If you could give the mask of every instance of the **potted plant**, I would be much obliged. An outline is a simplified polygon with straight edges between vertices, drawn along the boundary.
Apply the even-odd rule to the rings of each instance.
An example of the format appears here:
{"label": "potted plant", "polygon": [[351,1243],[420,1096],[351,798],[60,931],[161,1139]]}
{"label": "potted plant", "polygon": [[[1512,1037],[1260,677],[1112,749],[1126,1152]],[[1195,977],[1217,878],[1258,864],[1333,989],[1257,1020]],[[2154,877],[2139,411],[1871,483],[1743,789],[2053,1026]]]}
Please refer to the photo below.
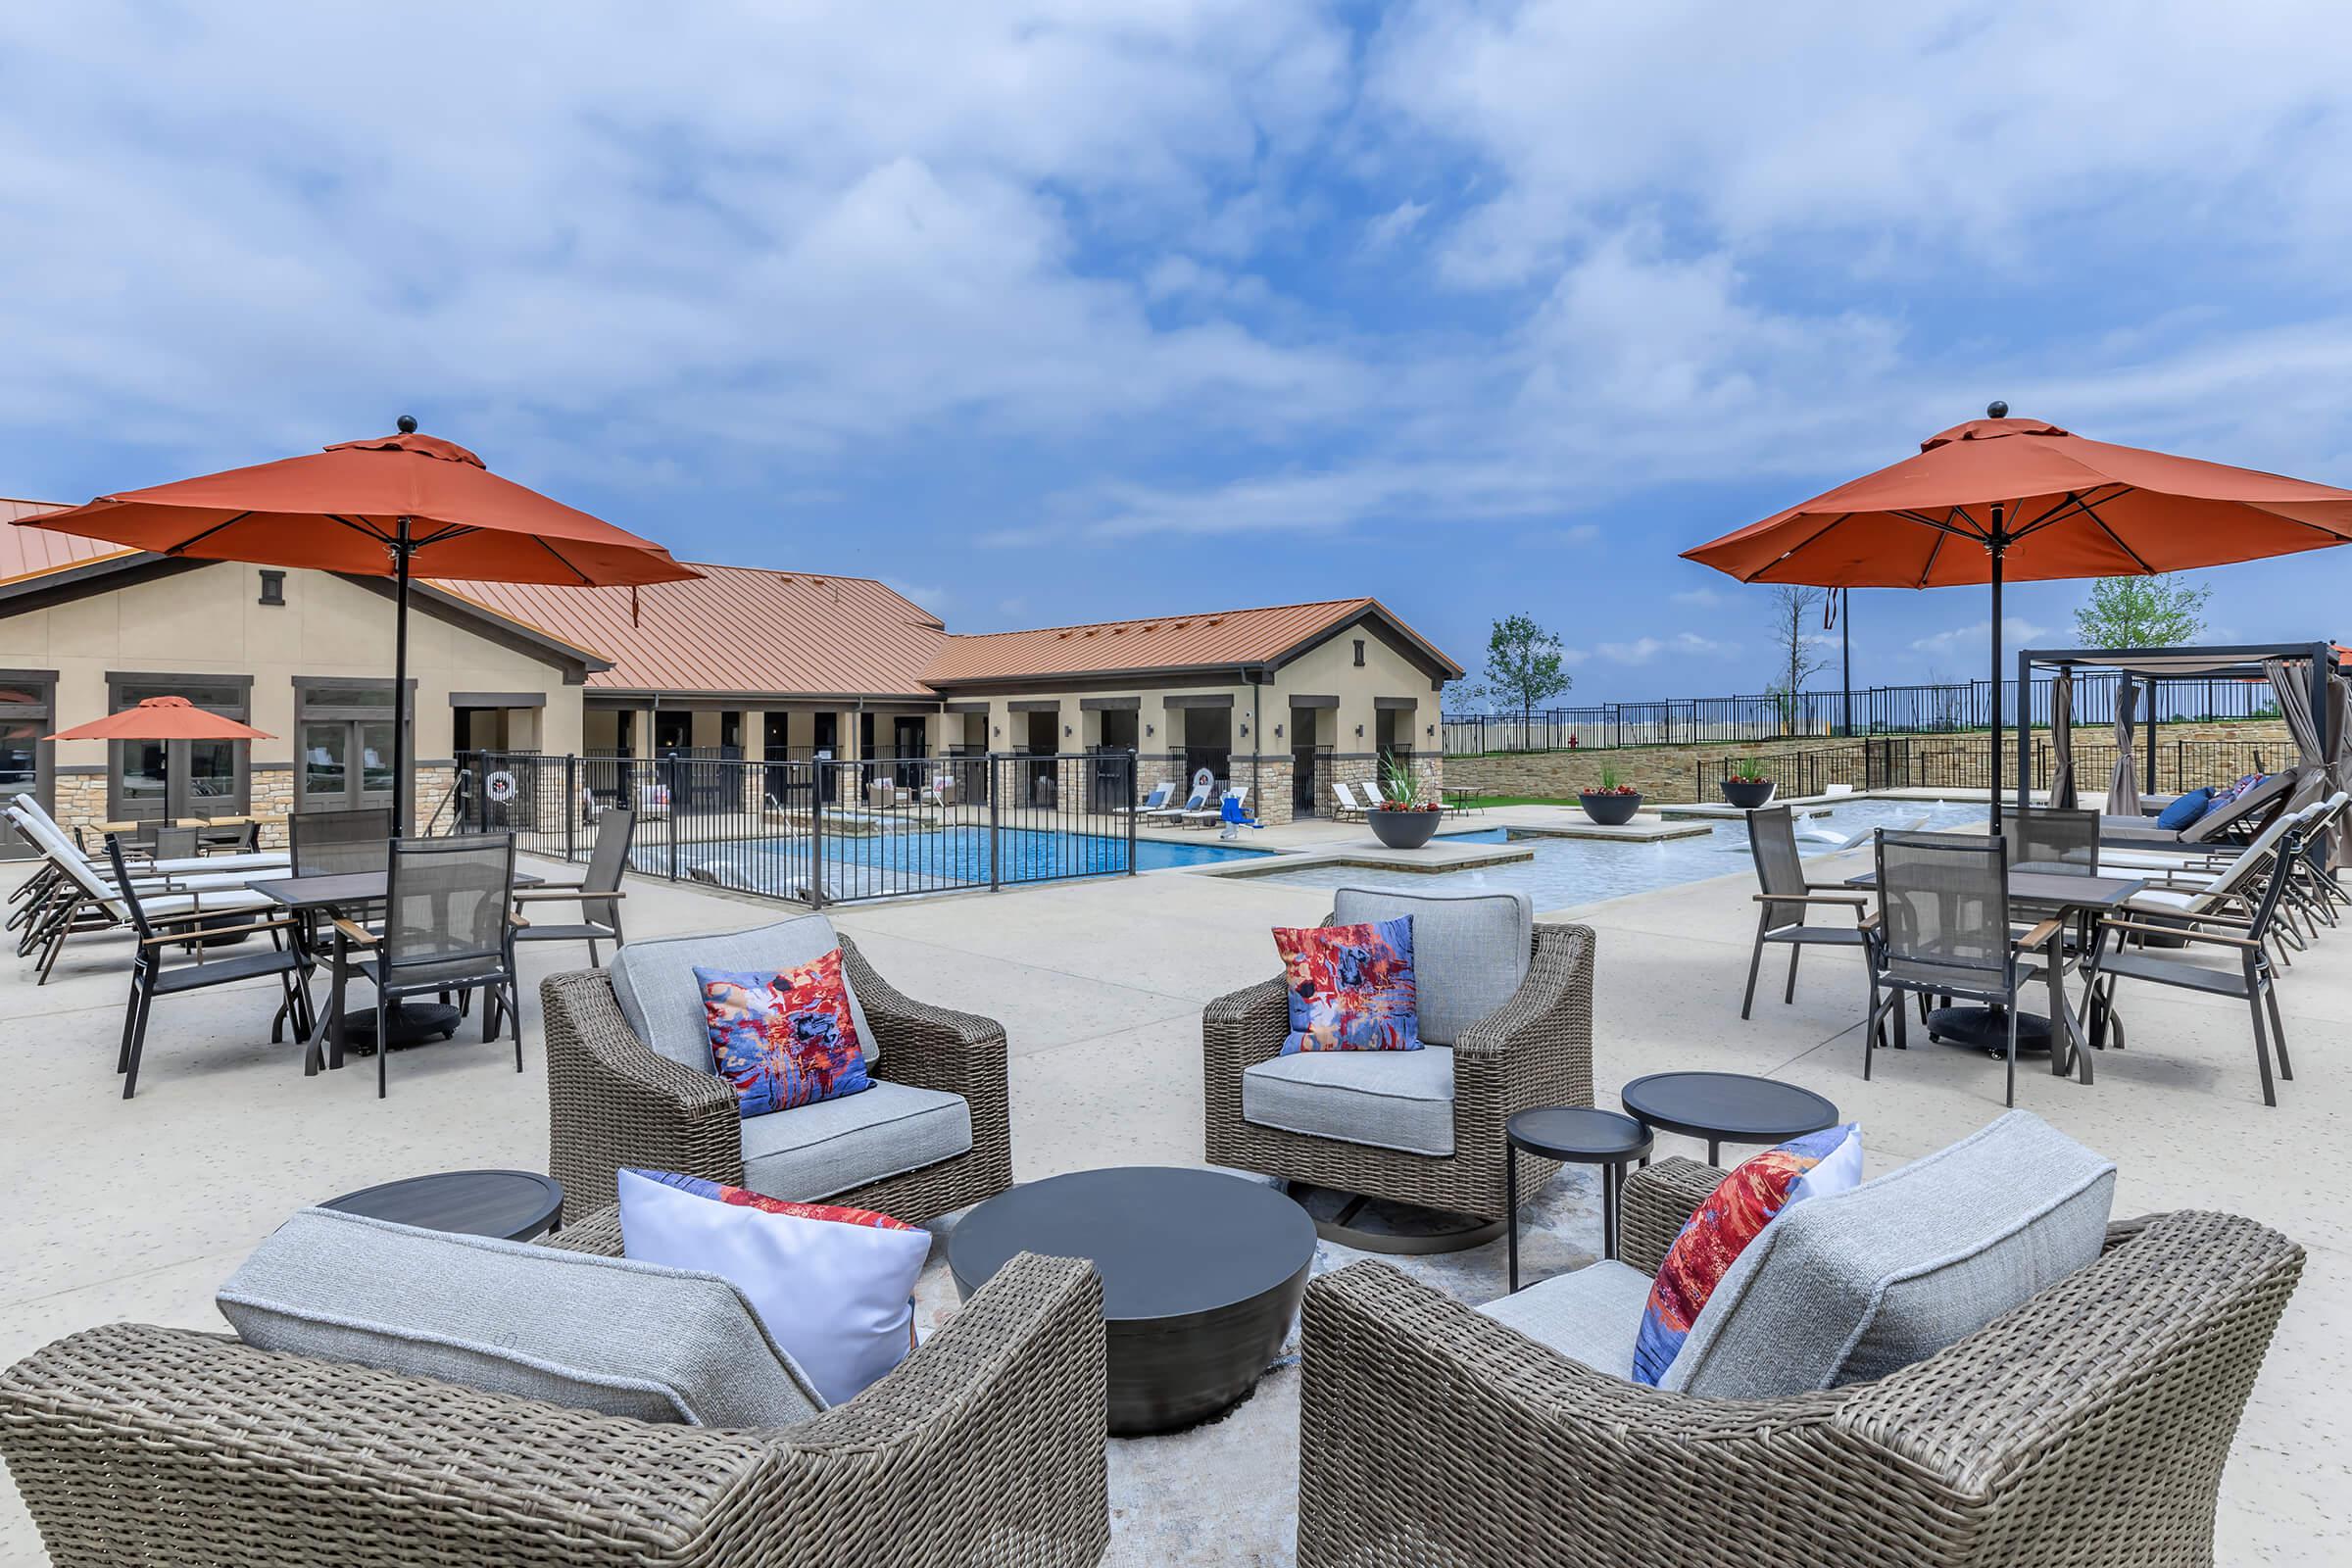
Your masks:
{"label": "potted plant", "polygon": [[1580,792],[1581,805],[1591,819],[1599,825],[1623,825],[1633,818],[1642,802],[1643,796],[1630,785],[1623,783],[1613,767],[1603,767],[1600,771],[1598,787]]}
{"label": "potted plant", "polygon": [[1366,812],[1373,831],[1383,845],[1393,849],[1407,850],[1425,847],[1441,821],[1442,809],[1439,803],[1425,799],[1419,783],[1410,768],[1391,759],[1383,764],[1381,786],[1386,799],[1383,805]]}
{"label": "potted plant", "polygon": [[1754,758],[1742,758],[1734,762],[1732,770],[1721,781],[1722,792],[1727,803],[1743,809],[1755,809],[1768,804],[1776,788],[1775,781],[1763,774],[1759,760]]}

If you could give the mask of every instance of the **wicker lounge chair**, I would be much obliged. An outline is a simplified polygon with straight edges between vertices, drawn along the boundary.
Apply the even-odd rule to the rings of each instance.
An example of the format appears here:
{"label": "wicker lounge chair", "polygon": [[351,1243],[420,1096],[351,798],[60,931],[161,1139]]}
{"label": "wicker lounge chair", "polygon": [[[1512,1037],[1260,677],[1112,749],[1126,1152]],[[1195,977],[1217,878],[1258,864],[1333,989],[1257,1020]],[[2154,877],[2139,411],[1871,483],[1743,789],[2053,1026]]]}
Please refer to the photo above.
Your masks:
{"label": "wicker lounge chair", "polygon": [[[615,1170],[625,1166],[670,1170],[735,1185],[760,1185],[757,1174],[747,1176],[746,1136],[773,1137],[794,1118],[823,1105],[744,1120],[727,1081],[658,1053],[635,1033],[617,999],[611,968],[552,976],[542,984],[551,1115],[550,1169],[571,1200],[590,1208],[615,1200]],[[835,1201],[919,1222],[980,1201],[1011,1186],[1005,1033],[993,1019],[909,1001],[874,971],[849,938],[840,936],[844,972],[879,1046],[868,1070],[879,1083],[961,1099],[968,1113],[970,1146],[962,1152],[910,1168],[894,1163],[897,1173],[828,1192],[809,1186],[769,1196]],[[620,951],[638,956],[664,944],[639,941]],[[827,1104],[858,1105],[874,1091]]]}
{"label": "wicker lounge chair", "polygon": [[[1767,1400],[1734,1400],[1661,1392],[1595,1370],[1377,1262],[1358,1262],[1311,1282],[1304,1301],[1298,1560],[1301,1568],[1515,1568],[1540,1563],[1597,1568],[1666,1562],[1696,1568],[1839,1563],[1907,1568],[2015,1568],[2066,1564],[2212,1565],[2217,1489],[2244,1404],[2303,1262],[2302,1249],[2250,1219],[2181,1211],[2110,1224],[2103,1255],[1950,1348],[1875,1380]],[[1677,1156],[1630,1175],[1623,1189],[1622,1256],[1647,1274],[1723,1172]],[[1451,1455],[1456,1463],[1402,1463],[1398,1455]]]}
{"label": "wicker lounge chair", "polygon": [[[1075,1568],[1100,1561],[1108,1534],[1103,1439],[1104,1367],[1100,1287],[1085,1262],[1023,1254],[1003,1268],[910,1357],[863,1394],[800,1424],[768,1431],[649,1424],[358,1365],[258,1350],[217,1335],[120,1322],[56,1341],[0,1374],[0,1452],[57,1568],[208,1563],[256,1568],[433,1564],[440,1568],[798,1568],[813,1564],[874,1568]],[[549,1239],[553,1247],[618,1255],[617,1210],[606,1209]]]}
{"label": "wicker lounge chair", "polygon": [[[1317,1133],[1251,1119],[1249,1102],[1256,1089],[1260,1114],[1303,1126],[1321,1112],[1312,1096],[1266,1080],[1301,1058],[1279,1056],[1289,1026],[1289,995],[1280,977],[1213,1001],[1203,1013],[1205,1159],[1210,1163],[1456,1214],[1497,1221],[1508,1213],[1504,1174],[1505,1124],[1512,1113],[1536,1106],[1592,1104],[1592,1002],[1594,934],[1587,925],[1522,924],[1530,959],[1518,989],[1505,1003],[1457,1030],[1432,1028],[1429,1011],[1436,972],[1424,951],[1430,920],[1446,904],[1483,902],[1343,888],[1334,898],[1339,919],[1381,918],[1380,910],[1414,911],[1425,1038],[1450,1041],[1418,1053],[1321,1053],[1313,1056],[1392,1059],[1319,1063],[1310,1070],[1418,1076],[1450,1064],[1436,1104],[1410,1103],[1437,1137],[1391,1134],[1387,1145],[1332,1134],[1346,1129],[1344,1116]],[[1521,1179],[1532,1192],[1553,1173],[1556,1164],[1521,1156]],[[1310,1116],[1282,1113],[1275,1103],[1306,1108]],[[1378,1094],[1378,1084],[1353,1087]]]}

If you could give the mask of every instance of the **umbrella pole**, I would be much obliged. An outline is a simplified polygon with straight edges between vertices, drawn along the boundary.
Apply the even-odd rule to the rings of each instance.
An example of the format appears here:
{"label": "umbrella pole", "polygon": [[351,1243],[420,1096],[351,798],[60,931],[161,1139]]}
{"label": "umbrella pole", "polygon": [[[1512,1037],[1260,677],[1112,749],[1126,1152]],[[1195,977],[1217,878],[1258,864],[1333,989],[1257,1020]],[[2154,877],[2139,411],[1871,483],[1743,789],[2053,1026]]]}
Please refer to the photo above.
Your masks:
{"label": "umbrella pole", "polygon": [[399,517],[394,548],[396,593],[396,657],[393,752],[393,838],[406,838],[415,831],[410,809],[408,739],[410,715],[407,685],[408,624],[412,552],[411,519],[406,515]]}
{"label": "umbrella pole", "polygon": [[1990,562],[1990,644],[1991,648],[1990,717],[1990,793],[1994,832],[1998,831],[2004,754],[2003,741],[2004,731],[2001,702],[2003,557],[2006,542],[2002,508],[1996,504],[1991,511],[1991,530],[1987,543]]}

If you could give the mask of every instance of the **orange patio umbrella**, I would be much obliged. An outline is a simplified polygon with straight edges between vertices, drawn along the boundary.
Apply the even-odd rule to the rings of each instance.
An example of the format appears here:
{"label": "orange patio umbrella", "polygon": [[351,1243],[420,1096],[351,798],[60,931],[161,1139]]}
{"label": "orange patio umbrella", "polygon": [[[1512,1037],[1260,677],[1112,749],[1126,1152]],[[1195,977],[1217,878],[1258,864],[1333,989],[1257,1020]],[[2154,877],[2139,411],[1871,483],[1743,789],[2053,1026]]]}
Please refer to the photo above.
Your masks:
{"label": "orange patio umbrella", "polygon": [[2352,539],[2352,491],[2248,469],[2086,439],[2040,420],[2009,417],[2006,404],[1995,402],[1984,418],[1957,425],[1924,441],[1918,454],[1683,554],[1743,581],[1830,587],[1930,587],[1988,583],[1991,590],[1992,780],[1999,795],[2003,727],[1999,699],[2002,661],[2001,599],[2003,581],[2148,574],[2243,562],[2337,545]]}
{"label": "orange patio umbrella", "polygon": [[117,740],[246,740],[274,738],[264,731],[193,705],[181,696],[160,696],[142,700],[133,707],[45,737],[49,741],[98,739]]}
{"label": "orange patio umbrella", "polygon": [[432,574],[463,579],[586,586],[641,585],[698,577],[659,545],[491,473],[478,456],[454,443],[417,433],[416,419],[403,416],[395,435],[337,444],[313,454],[97,498],[83,506],[27,519],[22,524],[102,539],[167,556],[232,561],[395,578],[397,607],[394,755],[398,825],[408,830],[407,613],[412,565],[423,556]]}

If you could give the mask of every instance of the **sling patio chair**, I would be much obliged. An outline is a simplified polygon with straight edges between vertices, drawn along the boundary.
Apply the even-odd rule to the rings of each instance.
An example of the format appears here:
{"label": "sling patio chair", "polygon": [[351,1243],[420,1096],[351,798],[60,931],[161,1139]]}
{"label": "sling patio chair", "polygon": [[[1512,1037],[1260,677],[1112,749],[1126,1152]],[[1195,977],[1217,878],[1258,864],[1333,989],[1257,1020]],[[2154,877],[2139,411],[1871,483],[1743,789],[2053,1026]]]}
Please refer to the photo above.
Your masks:
{"label": "sling patio chair", "polygon": [[1892,1013],[1894,1049],[1907,1048],[1904,997],[1924,995],[1969,1001],[2001,1009],[2007,1016],[2005,1103],[2014,1105],[2018,1007],[2023,985],[2041,970],[2031,955],[2051,965],[2064,963],[2060,943],[2065,920],[2046,919],[2019,938],[2009,917],[2006,841],[1999,837],[1935,833],[1892,833],[1881,830],[1874,845],[1881,908],[1878,939],[1872,947],[1870,1014],[1864,1033],[1864,1079],[1870,1079],[1886,1016]]}
{"label": "sling patio chair", "polygon": [[334,921],[336,940],[330,1013],[340,1018],[348,977],[358,975],[375,989],[377,1099],[386,1095],[391,1006],[414,996],[484,990],[484,1042],[495,1039],[503,1011],[512,1025],[517,1073],[524,1070],[519,1003],[514,956],[514,847],[511,832],[389,842],[384,918],[379,931],[341,917]]}
{"label": "sling patio chair", "polygon": [[1205,804],[1198,808],[1188,808],[1176,814],[1176,824],[1188,828],[1208,828],[1217,826],[1225,820],[1224,812],[1226,801],[1236,802],[1246,812],[1250,789],[1248,785],[1237,785],[1218,794],[1215,805]]}
{"label": "sling patio chair", "polygon": [[[1806,879],[1795,838],[1793,812],[1786,805],[1747,811],[1749,843],[1760,890],[1753,898],[1758,907],[1758,920],[1741,1012],[1743,1021],[1749,1018],[1762,956],[1768,943],[1788,946],[1789,956],[1784,1003],[1792,1004],[1798,959],[1805,946],[1826,946],[1855,949],[1865,954],[1876,930],[1876,919],[1868,913],[1869,898],[1840,883],[1813,883]],[[1854,925],[1808,924],[1816,910],[1850,909]]]}
{"label": "sling patio chair", "polygon": [[[215,913],[201,908],[152,914],[126,870],[120,847],[110,844],[110,857],[136,943],[117,1071],[122,1078],[122,1099],[133,1099],[145,1044],[150,1010],[155,998],[273,976],[280,984],[283,999],[271,1020],[271,1044],[282,1043],[288,1023],[302,1039],[313,1025],[307,981],[312,967],[291,939],[295,922],[288,917],[263,918],[223,927]],[[233,934],[247,937],[269,932],[271,946],[217,958],[206,956],[206,946],[213,940]],[[165,950],[174,944],[191,949],[193,960],[168,965]]]}
{"label": "sling patio chair", "polygon": [[[59,888],[28,926],[19,949],[24,956],[40,951],[37,984],[46,984],[68,940],[75,936],[110,934],[128,928],[131,919],[122,884],[100,876],[77,851],[62,845],[49,858],[62,876]],[[150,918],[187,913],[231,914],[277,907],[273,902],[246,888],[240,878],[232,884],[192,888],[172,882],[139,880]]]}
{"label": "sling patio chair", "polygon": [[1335,800],[1333,814],[1334,820],[1343,820],[1352,817],[1360,820],[1367,819],[1368,808],[1360,802],[1346,781],[1335,780],[1330,784]]}
{"label": "sling patio chair", "polygon": [[1116,816],[1133,815],[1139,818],[1159,813],[1173,793],[1174,787],[1170,782],[1163,780],[1152,786],[1139,807],[1114,806],[1107,808],[1107,814]]}
{"label": "sling patio chair", "polygon": [[[2276,991],[2276,976],[2266,944],[2306,841],[2300,829],[2290,830],[2268,860],[2269,870],[2245,919],[2230,918],[2212,912],[2188,913],[2159,924],[2128,914],[2103,916],[2095,930],[2099,941],[2114,934],[2118,950],[2097,959],[2092,990],[2104,992],[2095,1010],[2087,994],[2083,1005],[2094,1029],[2098,1014],[2112,1015],[2112,997],[2119,981],[2128,978],[2245,1002],[2249,1008],[2259,1076],[2266,1107],[2278,1104],[2271,1054],[2277,1053],[2278,1076],[2291,1081],[2293,1075]],[[2190,950],[2219,948],[2237,959],[2234,967],[2205,965],[2188,956],[2160,956],[2144,948],[2149,936],[2186,945]]]}
{"label": "sling patio chair", "polygon": [[1139,822],[1152,822],[1164,825],[1173,823],[1188,813],[1207,809],[1207,804],[1214,794],[1214,785],[1196,783],[1191,793],[1181,805],[1171,806],[1164,805],[1155,808],[1140,809],[1136,814]]}
{"label": "sling patio chair", "polygon": [[[612,808],[600,817],[586,871],[579,881],[567,884],[549,882],[515,891],[515,914],[524,921],[514,932],[515,942],[585,942],[591,967],[599,966],[599,944],[609,942],[617,950],[624,940],[619,906],[626,895],[620,888],[633,837],[634,812]],[[550,923],[540,906],[566,902],[578,903],[582,919],[573,923]]]}
{"label": "sling patio chair", "polygon": [[[2314,807],[2274,819],[2239,855],[2212,869],[2189,869],[2146,874],[2147,886],[2125,900],[2118,913],[2162,925],[2179,920],[2205,921],[2230,920],[2245,923],[2288,836],[2326,812],[2326,803],[2314,803]],[[2275,922],[2265,932],[2279,962],[2292,963],[2283,952],[2289,932]]]}
{"label": "sling patio chair", "polygon": [[299,811],[288,815],[289,850],[295,877],[386,871],[389,861],[393,814],[389,808]]}
{"label": "sling patio chair", "polygon": [[[13,805],[0,811],[42,856],[42,863],[18,891],[22,898],[7,919],[7,928],[20,930],[19,956],[27,956],[47,942],[54,920],[68,916],[83,897],[85,880],[92,878],[105,887],[118,887],[111,862],[92,859],[44,816],[26,812]],[[152,862],[129,864],[129,874],[150,894],[240,889],[252,880],[285,875],[284,865],[263,870],[190,872],[164,868]],[[171,866],[200,862],[172,861]],[[77,879],[75,869],[87,875]]]}

